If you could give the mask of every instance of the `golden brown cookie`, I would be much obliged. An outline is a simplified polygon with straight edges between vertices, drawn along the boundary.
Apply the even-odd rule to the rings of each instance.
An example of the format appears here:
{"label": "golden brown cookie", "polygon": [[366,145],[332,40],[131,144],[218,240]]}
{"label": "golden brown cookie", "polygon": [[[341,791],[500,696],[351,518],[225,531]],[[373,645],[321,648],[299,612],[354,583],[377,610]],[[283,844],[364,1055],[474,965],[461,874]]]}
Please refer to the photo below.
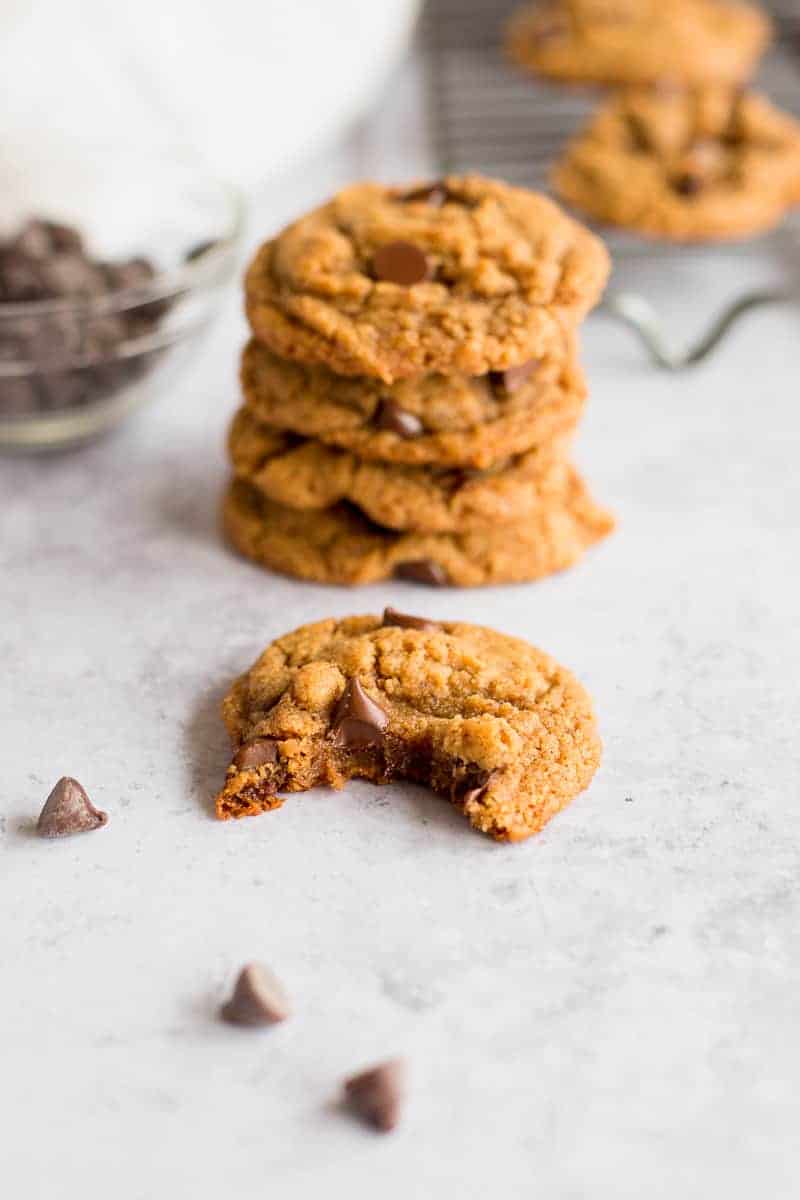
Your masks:
{"label": "golden brown cookie", "polygon": [[562,341],[559,351],[509,370],[478,376],[432,374],[387,385],[368,377],[341,377],[323,367],[293,363],[280,358],[253,339],[244,350],[240,379],[247,407],[265,424],[353,451],[358,457],[398,463],[485,468],[574,428],[584,408],[587,388],[578,362],[574,337]]}
{"label": "golden brown cookie", "polygon": [[645,89],[628,89],[606,102],[586,129],[567,148],[554,173],[554,185],[562,198],[596,219],[657,237],[688,241],[745,237],[774,227],[790,207],[800,202],[800,124],[757,93],[706,86],[701,89],[653,92]]}
{"label": "golden brown cookie", "polygon": [[757,6],[733,0],[544,0],[523,6],[508,23],[507,50],[514,62],[540,75],[559,80],[603,84],[651,84],[664,80],[689,84],[720,83],[734,85],[748,79],[771,37],[769,17]]}
{"label": "golden brown cookie", "polygon": [[235,754],[215,807],[220,819],[253,815],[282,806],[279,791],[298,792],[323,784],[339,788],[352,777],[383,783],[402,778],[428,785],[462,810],[475,828],[501,841],[520,841],[539,831],[546,822],[587,787],[599,764],[601,747],[590,697],[572,674],[526,642],[485,628],[457,622],[433,622],[387,610],[383,618],[368,616],[326,620],[302,627],[271,644],[249,671],[234,683],[222,706]]}
{"label": "golden brown cookie", "polygon": [[262,424],[244,407],[235,416],[229,435],[229,452],[236,475],[275,502],[295,509],[318,510],[346,501],[360,508],[370,520],[391,529],[433,532],[460,532],[520,521],[563,496],[570,468],[566,458],[568,438],[531,450],[484,471],[405,466],[361,460],[349,452],[275,431]]}
{"label": "golden brown cookie", "polygon": [[302,362],[322,364],[341,374],[370,375],[386,382],[432,372],[478,374],[519,365],[560,345],[564,329],[573,327],[598,300],[608,276],[609,260],[602,243],[543,196],[478,176],[449,177],[437,184],[406,190],[367,183],[350,187],[296,222],[259,250],[246,275],[246,310],[254,334],[279,355]]}
{"label": "golden brown cookie", "polygon": [[594,503],[578,473],[571,468],[561,495],[522,521],[483,530],[443,533],[399,533],[370,522],[357,508],[345,503],[325,510],[300,511],[276,503],[242,480],[233,481],[226,493],[223,510],[224,528],[232,544],[244,555],[278,572],[324,583],[363,584],[399,576],[435,586],[470,586],[535,580],[573,565],[588,547],[611,531],[614,519]]}

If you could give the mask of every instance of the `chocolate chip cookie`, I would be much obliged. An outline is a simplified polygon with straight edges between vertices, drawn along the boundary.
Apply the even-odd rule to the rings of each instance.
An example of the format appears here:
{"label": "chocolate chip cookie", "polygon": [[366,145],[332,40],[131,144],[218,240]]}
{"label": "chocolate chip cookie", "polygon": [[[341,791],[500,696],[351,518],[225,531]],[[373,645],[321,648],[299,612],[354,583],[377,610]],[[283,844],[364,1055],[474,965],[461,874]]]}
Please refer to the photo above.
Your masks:
{"label": "chocolate chip cookie", "polygon": [[247,407],[265,424],[355,452],[359,457],[403,464],[486,468],[574,428],[582,413],[586,397],[586,385],[578,361],[574,335],[562,341],[557,351],[510,369],[477,376],[430,374],[388,385],[369,377],[342,377],[325,368],[284,361],[253,339],[243,351],[241,381]]}
{"label": "chocolate chip cookie", "polygon": [[270,645],[250,670],[235,683],[223,702],[223,714],[235,754],[215,806],[220,819],[257,814],[283,805],[279,793],[303,791],[322,784],[339,788],[352,777],[383,783],[402,778],[426,784],[461,809],[475,828],[501,841],[520,841],[539,831],[547,821],[589,785],[600,761],[601,747],[590,697],[572,674],[525,641],[461,622],[436,622],[387,610],[383,618],[368,616],[324,620],[289,633]]}
{"label": "chocolate chip cookie", "polygon": [[561,197],[594,218],[653,236],[678,240],[718,240],[748,236],[774,227],[790,207],[800,202],[800,124],[757,93],[718,87],[656,92],[644,89],[628,89],[604,104],[587,129],[570,144],[554,173],[554,185]]}
{"label": "chocolate chip cookie", "polygon": [[229,452],[235,474],[272,500],[294,509],[317,510],[346,501],[358,506],[373,522],[392,529],[432,532],[462,532],[522,520],[538,510],[558,502],[568,481],[567,439],[552,441],[483,471],[402,466],[361,460],[350,452],[269,429],[244,408],[237,413],[229,433]]}
{"label": "chocolate chip cookie", "polygon": [[608,275],[609,259],[602,243],[543,196],[474,175],[405,190],[366,183],[350,187],[296,222],[259,250],[246,275],[246,311],[255,336],[282,357],[324,365],[341,374],[373,376],[386,382],[432,372],[479,374],[519,366],[561,344],[565,327],[573,327],[598,300]]}
{"label": "chocolate chip cookie", "polygon": [[356,507],[345,503],[321,510],[300,511],[271,501],[250,484],[238,479],[229,486],[223,505],[223,523],[229,539],[242,554],[278,572],[323,583],[364,584],[398,576],[436,586],[473,586],[534,580],[574,565],[588,547],[611,531],[614,519],[594,503],[576,470],[569,469],[561,493],[521,521],[473,531],[440,533],[398,532],[373,523]]}
{"label": "chocolate chip cookie", "polygon": [[664,80],[690,84],[713,83],[736,84],[748,79],[769,41],[772,31],[767,16],[756,6],[732,0],[545,0],[522,7],[510,22],[507,33],[507,52],[516,63],[541,75],[560,80],[606,84],[651,84]]}

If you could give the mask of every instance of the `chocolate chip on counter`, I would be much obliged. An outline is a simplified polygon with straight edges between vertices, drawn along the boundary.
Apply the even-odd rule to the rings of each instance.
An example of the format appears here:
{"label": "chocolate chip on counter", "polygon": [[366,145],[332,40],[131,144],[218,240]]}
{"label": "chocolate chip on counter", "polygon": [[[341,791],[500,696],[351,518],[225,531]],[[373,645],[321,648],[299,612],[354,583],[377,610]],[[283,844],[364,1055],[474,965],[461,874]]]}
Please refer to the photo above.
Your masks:
{"label": "chocolate chip on counter", "polygon": [[370,698],[357,678],[351,678],[348,682],[333,714],[331,733],[334,744],[341,747],[351,748],[383,744],[383,732],[388,724],[388,716],[380,706]]}
{"label": "chocolate chip on counter", "polygon": [[286,992],[277,977],[266,967],[257,963],[250,963],[243,968],[238,976],[231,999],[220,1009],[221,1018],[229,1023],[254,1027],[274,1024],[284,1020],[291,1014],[291,1008]]}
{"label": "chocolate chip on counter", "polygon": [[399,563],[395,569],[395,576],[402,579],[418,582],[431,586],[444,587],[449,585],[449,579],[444,569],[438,564],[430,560],[425,559]]}
{"label": "chocolate chip on counter", "polygon": [[238,750],[233,759],[233,765],[239,770],[253,769],[265,765],[277,763],[278,757],[277,745],[274,739],[262,737],[256,737],[244,743]]}
{"label": "chocolate chip on counter", "polygon": [[403,194],[401,198],[404,203],[424,203],[437,208],[442,206],[452,197],[443,181],[436,181],[430,184],[419,187]]}
{"label": "chocolate chip on counter", "polygon": [[539,367],[539,360],[531,359],[525,363],[499,371],[493,371],[489,373],[489,382],[495,393],[502,392],[505,396],[512,395],[517,391],[535,374]]}
{"label": "chocolate chip on counter", "polygon": [[374,419],[374,423],[376,428],[396,433],[405,438],[411,438],[419,435],[424,432],[424,426],[421,420],[416,415],[401,408],[390,399],[382,399],[379,405]]}
{"label": "chocolate chip on counter", "polygon": [[404,1060],[394,1059],[381,1063],[346,1080],[344,1086],[345,1097],[352,1110],[365,1122],[381,1132],[388,1132],[394,1129],[398,1123],[406,1086],[406,1066]]}
{"label": "chocolate chip on counter", "polygon": [[439,624],[417,616],[405,614],[391,607],[385,607],[382,622],[382,626],[394,626],[425,631],[432,631],[440,628]]}
{"label": "chocolate chip on counter", "polygon": [[94,807],[82,786],[73,778],[63,777],[57,783],[49,795],[38,819],[37,830],[39,836],[46,838],[58,838],[97,829],[107,823],[108,816]]}
{"label": "chocolate chip on counter", "polygon": [[373,257],[372,264],[375,277],[379,280],[405,286],[410,286],[424,281],[430,277],[430,265],[425,254],[414,244],[404,241],[395,241],[378,248]]}

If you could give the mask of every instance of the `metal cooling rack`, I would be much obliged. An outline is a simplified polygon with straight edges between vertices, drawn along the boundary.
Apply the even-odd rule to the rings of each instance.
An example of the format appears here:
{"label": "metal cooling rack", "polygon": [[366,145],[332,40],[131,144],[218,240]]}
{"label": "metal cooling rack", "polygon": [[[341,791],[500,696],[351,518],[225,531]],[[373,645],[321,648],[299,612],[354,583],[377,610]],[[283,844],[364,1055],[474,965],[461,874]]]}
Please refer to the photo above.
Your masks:
{"label": "metal cooling rack", "polygon": [[[549,170],[568,139],[586,122],[598,102],[598,92],[545,83],[514,68],[502,55],[502,32],[506,19],[522,0],[428,0],[422,25],[422,44],[428,61],[429,92],[434,142],[443,171],[461,172],[475,170],[524,186],[547,190]],[[623,321],[636,334],[653,362],[664,369],[679,370],[709,358],[743,314],[760,307],[800,299],[800,219],[792,217],[777,232],[744,243],[702,247],[661,245],[605,228],[600,231],[614,258],[614,277],[601,309]],[[800,12],[797,0],[776,0],[767,6],[775,17],[778,33],[776,44],[766,57],[755,84],[782,107],[800,118]],[[699,281],[724,280],[724,297],[704,300],[702,307],[717,314],[706,329],[685,331],[680,349],[669,316],[653,304],[646,278],[666,280],[672,270],[675,290],[673,309]]]}

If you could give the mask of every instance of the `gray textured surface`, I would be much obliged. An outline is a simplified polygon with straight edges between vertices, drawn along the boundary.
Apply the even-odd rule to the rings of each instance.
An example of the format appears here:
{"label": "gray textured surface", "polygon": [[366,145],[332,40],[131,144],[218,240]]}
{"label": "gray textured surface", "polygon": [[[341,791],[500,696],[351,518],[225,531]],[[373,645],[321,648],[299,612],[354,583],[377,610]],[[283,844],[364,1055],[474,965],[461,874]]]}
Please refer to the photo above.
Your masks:
{"label": "gray textured surface", "polygon": [[[545,1197],[563,1200],[786,1198],[797,1195],[798,987],[800,981],[798,791],[798,511],[797,311],[766,312],[747,321],[716,363],[676,380],[651,373],[624,332],[593,321],[584,342],[593,395],[579,453],[598,495],[619,513],[620,532],[571,573],[535,586],[450,593],[401,585],[350,592],[281,581],[237,560],[219,544],[214,514],[224,471],[221,433],[235,402],[234,357],[243,329],[235,301],[185,386],[116,437],[79,454],[0,463],[3,784],[0,829],[0,1181],[12,1200],[256,1197]],[[410,786],[294,797],[276,814],[222,827],[210,819],[209,800],[227,761],[217,704],[226,685],[276,633],[321,615],[377,610],[387,602],[434,616],[456,615],[528,637],[571,665],[596,695],[607,751],[594,787],[532,842],[505,848],[481,839],[445,804]],[[326,169],[274,194],[256,224],[264,231],[353,173],[425,170],[402,136],[407,106],[401,91],[376,143],[364,136]],[[375,1138],[330,1108],[343,1074],[398,1051],[411,1059],[412,1091],[404,1125],[390,1140]],[[218,1024],[214,1012],[242,961],[257,956],[272,965],[292,992],[297,1016],[277,1029],[255,1034]],[[111,818],[107,829],[56,845],[35,840],[30,826],[57,776],[74,773]]]}

